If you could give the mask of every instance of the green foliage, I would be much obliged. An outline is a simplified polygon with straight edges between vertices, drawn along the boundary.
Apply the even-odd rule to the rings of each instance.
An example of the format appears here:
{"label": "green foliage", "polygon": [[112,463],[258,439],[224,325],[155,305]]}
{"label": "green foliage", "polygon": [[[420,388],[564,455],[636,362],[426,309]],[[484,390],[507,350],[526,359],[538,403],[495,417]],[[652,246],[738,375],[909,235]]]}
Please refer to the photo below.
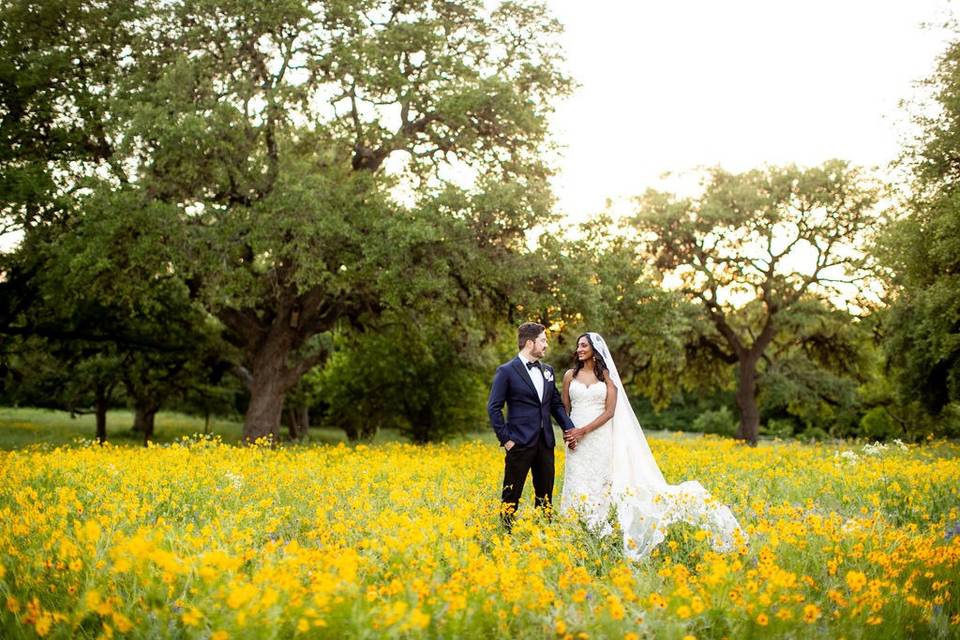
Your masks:
{"label": "green foliage", "polygon": [[960,41],[955,41],[947,47],[927,85],[931,90],[931,102],[916,119],[922,132],[906,152],[903,163],[912,173],[911,198],[902,198],[901,214],[891,221],[880,243],[878,252],[884,264],[891,269],[892,309],[887,318],[885,349],[904,398],[919,398],[927,412],[935,416],[951,403],[960,402],[960,192],[956,157],[960,146],[960,65]]}
{"label": "green foliage", "polygon": [[862,416],[860,422],[860,434],[870,440],[885,440],[894,438],[900,435],[900,428],[894,421],[885,407],[875,407]]}
{"label": "green foliage", "polygon": [[694,420],[690,426],[690,430],[698,432],[730,436],[735,434],[737,425],[735,417],[727,406],[723,406],[718,409],[706,411],[701,414]]}
{"label": "green foliage", "polygon": [[395,429],[417,443],[439,440],[458,432],[477,431],[486,426],[485,400],[490,369],[495,365],[489,351],[477,342],[478,335],[443,322],[444,318],[421,318],[387,317],[379,328],[338,340],[337,349],[315,380],[316,394],[326,404],[325,423],[342,428],[351,439],[370,438],[381,428]]}
{"label": "green foliage", "polygon": [[[0,7],[0,136],[0,233],[21,232],[22,244],[0,258],[0,399],[85,412],[99,405],[175,406],[217,415],[259,406],[247,419],[248,436],[275,432],[283,406],[302,407],[359,439],[381,428],[397,429],[419,442],[487,426],[482,406],[493,365],[514,353],[512,333],[519,322],[535,319],[551,328],[549,361],[565,370],[577,334],[595,330],[605,335],[645,426],[730,434],[730,407],[737,406],[753,430],[778,435],[920,439],[927,433],[960,434],[960,127],[960,42],[949,46],[929,83],[935,108],[919,119],[923,133],[904,158],[914,181],[875,251],[890,272],[890,310],[870,317],[870,257],[862,253],[875,227],[876,186],[859,169],[836,159],[806,170],[790,165],[736,173],[712,169],[695,199],[650,191],[637,198],[635,214],[620,225],[603,215],[570,233],[554,226],[548,123],[555,99],[570,92],[555,19],[537,2],[459,2],[177,0],[164,3],[19,0]],[[533,247],[530,230],[544,231]]]}
{"label": "green foliage", "polygon": [[110,406],[119,406],[117,393],[122,373],[121,359],[112,345],[51,341],[36,337],[9,341],[5,346],[3,376],[0,382],[0,400],[5,405],[42,407],[67,411],[73,414],[93,413],[98,390],[102,391]]}
{"label": "green foliage", "polygon": [[[871,358],[877,350],[871,341],[870,322],[854,319],[847,313],[830,307],[819,301],[807,299],[797,303],[790,314],[782,317],[783,331],[769,347],[768,358],[759,368],[759,400],[763,416],[768,417],[767,432],[780,438],[795,434],[818,440],[828,432],[840,437],[854,436],[857,430],[857,419],[864,409],[859,387],[880,374]],[[779,428],[771,424],[775,419],[783,422]]]}
{"label": "green foliage", "polygon": [[81,413],[129,403],[150,416],[174,399],[206,388],[210,397],[227,367],[225,346],[219,339],[220,328],[190,298],[187,285],[170,271],[169,252],[144,239],[163,232],[164,207],[144,203],[132,189],[94,192],[80,203],[69,229],[52,228],[29,234],[18,250],[2,258],[10,268],[0,290],[11,293],[0,317],[0,326],[9,337],[0,344],[4,373],[1,397],[8,403],[58,408]]}
{"label": "green foliage", "polygon": [[762,433],[775,438],[788,439],[794,435],[795,422],[790,419],[769,419],[762,429]]}
{"label": "green foliage", "polygon": [[[3,182],[22,184],[34,173],[49,183],[20,197],[17,213],[4,221],[27,235],[18,257],[23,266],[42,243],[72,243],[76,254],[54,264],[65,288],[78,261],[87,283],[101,279],[110,284],[115,304],[151,314],[144,291],[167,279],[219,320],[251,397],[246,428],[251,438],[276,431],[284,398],[305,372],[327,360],[332,333],[378,326],[382,315],[421,301],[469,306],[482,318],[499,321],[522,301],[515,293],[530,284],[521,266],[526,229],[550,217],[549,170],[543,160],[553,99],[570,91],[557,41],[560,26],[539,3],[507,2],[491,10],[478,1],[460,3],[296,0],[268,4],[239,1],[180,0],[175,2],[89,7],[80,3],[27,2],[4,5],[4,46],[11,62],[4,67],[4,124],[54,133],[68,142],[53,147],[43,134],[25,141],[0,159]],[[37,220],[28,209],[36,203],[51,207],[55,197],[67,226],[54,228],[52,218]],[[108,259],[118,241],[127,244],[126,262]],[[15,51],[23,31],[37,36],[24,51]]]}
{"label": "green foliage", "polygon": [[0,190],[4,204],[0,218],[0,231],[34,231],[41,226],[66,222],[84,179],[109,171],[113,163],[113,119],[108,116],[131,68],[129,54],[137,39],[133,26],[145,16],[143,3],[110,0],[94,4],[80,0],[57,2],[17,0],[4,3],[0,11],[0,106],[5,116],[0,121]]}
{"label": "green foliage", "polygon": [[715,391],[711,392],[707,389],[700,390],[680,391],[673,396],[665,407],[658,409],[644,396],[636,393],[631,399],[638,419],[645,430],[689,431],[699,416],[704,413],[717,411],[725,406],[735,406],[732,391]]}
{"label": "green foliage", "polygon": [[836,352],[836,346],[850,343],[841,326],[853,320],[842,308],[867,308],[860,284],[870,275],[857,251],[877,223],[872,211],[877,199],[877,188],[856,168],[836,159],[804,170],[794,166],[772,167],[735,174],[714,168],[706,177],[702,194],[693,200],[651,190],[637,198],[637,210],[627,224],[637,238],[636,251],[658,280],[686,298],[688,322],[675,333],[686,347],[683,360],[672,368],[659,366],[657,371],[676,373],[662,377],[669,390],[682,385],[724,387],[731,385],[730,365],[736,365],[737,402],[741,417],[740,437],[756,442],[763,394],[781,393],[776,401],[789,404],[799,398],[850,390],[854,384],[837,385],[823,380],[820,371],[831,371],[841,378],[856,374],[856,360],[845,357],[851,350]]}
{"label": "green foliage", "polygon": [[[684,364],[684,337],[696,320],[692,307],[680,296],[655,285],[650,269],[637,255],[627,238],[611,229],[612,221],[604,216],[578,228],[577,238],[563,240],[550,233],[541,238],[538,255],[549,267],[543,271],[543,283],[533,289],[544,293],[535,316],[543,325],[556,327],[554,352],[550,357],[560,371],[571,365],[577,337],[588,330],[600,333],[606,339],[625,385],[636,398],[645,397],[651,399],[657,408],[665,408],[676,391],[675,379]],[[698,373],[708,377],[709,371],[693,365]]]}

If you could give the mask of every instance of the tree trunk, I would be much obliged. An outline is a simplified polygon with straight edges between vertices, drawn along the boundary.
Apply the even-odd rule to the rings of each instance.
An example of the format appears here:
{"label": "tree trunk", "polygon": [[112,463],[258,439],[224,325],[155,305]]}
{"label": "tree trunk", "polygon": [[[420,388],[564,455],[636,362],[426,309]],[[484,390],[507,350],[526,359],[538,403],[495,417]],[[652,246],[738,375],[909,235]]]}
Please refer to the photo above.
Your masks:
{"label": "tree trunk", "polygon": [[286,361],[291,350],[289,341],[281,337],[271,336],[263,346],[254,361],[254,366],[250,372],[248,387],[250,394],[250,402],[245,416],[243,438],[245,442],[251,443],[261,438],[271,438],[273,443],[279,442],[280,429],[286,393],[294,387],[299,377],[298,372],[287,366]]}
{"label": "tree trunk", "polygon": [[106,430],[107,416],[107,412],[109,405],[109,393],[105,385],[97,385],[96,390],[95,408],[96,424],[96,436],[99,443],[104,444],[107,438]]}
{"label": "tree trunk", "polygon": [[739,362],[739,376],[736,399],[740,414],[740,426],[737,437],[747,441],[753,446],[757,445],[759,428],[759,412],[756,395],[757,391],[756,381],[758,357],[744,357]]}
{"label": "tree trunk", "polygon": [[276,443],[279,439],[281,422],[286,394],[296,385],[302,375],[313,366],[321,362],[326,354],[319,354],[291,363],[291,356],[311,333],[305,333],[300,324],[302,317],[294,312],[298,305],[283,305],[277,316],[267,328],[261,325],[247,314],[224,310],[221,317],[228,326],[233,326],[245,339],[242,346],[247,350],[249,367],[239,367],[237,373],[245,382],[250,393],[250,401],[245,417],[243,432],[243,440],[250,443],[260,438],[272,437]]}
{"label": "tree trunk", "polygon": [[308,431],[310,424],[309,406],[305,404],[299,408],[300,414],[300,420],[299,424],[300,430],[300,440],[307,436]]}
{"label": "tree trunk", "polygon": [[360,438],[360,434],[358,430],[352,422],[347,421],[341,425],[341,427],[345,434],[349,442],[357,442]]}
{"label": "tree trunk", "polygon": [[288,435],[291,441],[295,441],[298,430],[298,424],[297,426],[298,417],[295,412],[295,411],[292,407],[287,409],[287,419]]}
{"label": "tree trunk", "polygon": [[250,393],[250,401],[243,423],[243,438],[247,443],[270,436],[279,438],[285,396],[307,371],[324,361],[327,352],[314,353],[297,361],[291,361],[291,356],[312,336],[330,329],[338,318],[354,318],[372,308],[367,299],[362,306],[358,303],[346,309],[328,304],[328,296],[320,286],[302,294],[293,286],[284,286],[276,305],[265,315],[252,308],[241,309],[223,308],[217,315],[228,328],[233,342],[244,351],[245,364],[235,368],[235,372],[246,385]]}
{"label": "tree trunk", "polygon": [[153,438],[154,433],[155,417],[159,407],[155,407],[145,413],[144,417],[145,421],[143,435],[144,433],[144,446],[147,446],[149,441]]}
{"label": "tree trunk", "polygon": [[288,409],[288,420],[289,436],[292,441],[302,441],[306,436],[309,425],[309,407],[303,406]]}
{"label": "tree trunk", "polygon": [[276,378],[255,375],[250,387],[250,402],[245,417],[243,432],[244,442],[251,443],[261,438],[275,438],[279,431],[279,427],[285,400],[286,389],[283,389]]}
{"label": "tree trunk", "polygon": [[134,402],[134,419],[133,432],[144,434],[145,442],[149,439],[153,437],[154,429],[154,419],[156,414],[159,410],[159,404],[152,401],[147,401],[139,400]]}
{"label": "tree trunk", "polygon": [[135,403],[134,412],[134,422],[131,430],[135,433],[143,433],[146,428],[146,417],[139,407]]}

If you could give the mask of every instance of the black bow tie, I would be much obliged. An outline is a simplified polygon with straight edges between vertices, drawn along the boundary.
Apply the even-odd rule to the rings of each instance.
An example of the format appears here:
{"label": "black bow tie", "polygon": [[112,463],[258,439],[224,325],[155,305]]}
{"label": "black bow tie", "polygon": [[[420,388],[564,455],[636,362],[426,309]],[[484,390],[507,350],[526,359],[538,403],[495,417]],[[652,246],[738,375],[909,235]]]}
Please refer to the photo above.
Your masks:
{"label": "black bow tie", "polygon": [[542,373],[541,363],[539,361],[535,361],[533,362],[529,362],[525,364],[529,371],[530,369],[535,368],[540,369]]}

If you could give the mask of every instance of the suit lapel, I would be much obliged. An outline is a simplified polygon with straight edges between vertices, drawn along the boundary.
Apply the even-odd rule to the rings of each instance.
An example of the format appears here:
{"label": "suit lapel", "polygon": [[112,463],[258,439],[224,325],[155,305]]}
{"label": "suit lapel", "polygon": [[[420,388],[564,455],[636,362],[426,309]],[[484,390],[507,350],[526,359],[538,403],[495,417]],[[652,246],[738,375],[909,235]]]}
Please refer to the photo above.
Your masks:
{"label": "suit lapel", "polygon": [[535,398],[542,401],[529,375],[523,362],[518,357],[513,360],[513,365],[521,378],[526,384],[528,388]]}
{"label": "suit lapel", "polygon": [[541,371],[544,379],[543,383],[543,387],[544,391],[543,396],[541,400],[541,404],[545,404],[548,400],[550,387],[549,386],[552,382],[552,380],[547,380],[546,374],[547,370],[546,365],[542,365]]}

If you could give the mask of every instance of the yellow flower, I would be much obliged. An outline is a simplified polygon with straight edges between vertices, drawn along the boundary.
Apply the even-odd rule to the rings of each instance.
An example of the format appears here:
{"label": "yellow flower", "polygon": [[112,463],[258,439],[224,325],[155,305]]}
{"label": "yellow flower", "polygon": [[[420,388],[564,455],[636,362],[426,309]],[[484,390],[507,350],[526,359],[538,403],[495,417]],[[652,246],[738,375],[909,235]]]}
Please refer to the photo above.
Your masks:
{"label": "yellow flower", "polygon": [[35,621],[34,626],[35,631],[38,636],[43,637],[49,633],[52,623],[52,618],[48,615],[43,615]]}
{"label": "yellow flower", "polygon": [[846,577],[846,582],[848,586],[852,591],[857,592],[861,590],[867,581],[865,574],[859,571],[854,571],[852,570],[847,572]]}
{"label": "yellow flower", "polygon": [[123,614],[119,612],[112,612],[111,618],[119,632],[124,633],[130,631],[133,627],[132,622]]}
{"label": "yellow flower", "polygon": [[[0,553],[7,575],[0,580],[8,618],[30,635],[60,636],[77,621],[91,616],[105,639],[131,634],[145,614],[161,625],[217,640],[229,640],[225,630],[254,638],[272,633],[273,620],[285,620],[302,637],[322,635],[344,615],[367,624],[370,636],[419,636],[439,622],[441,628],[472,620],[498,637],[544,634],[571,640],[581,632],[580,621],[607,621],[591,635],[638,640],[650,622],[671,611],[678,634],[693,633],[681,626],[705,612],[744,617],[763,636],[766,626],[803,626],[836,638],[856,625],[902,627],[906,633],[939,604],[945,610],[955,595],[955,545],[941,534],[960,519],[960,444],[936,443],[951,455],[919,447],[893,455],[859,455],[856,464],[825,455],[822,446],[779,443],[753,450],[709,437],[692,444],[653,437],[650,442],[666,474],[709,474],[755,544],[742,540],[731,554],[713,552],[696,526],[679,525],[670,535],[683,545],[703,537],[695,564],[671,559],[667,543],[647,564],[596,554],[597,548],[571,543],[584,533],[579,522],[556,511],[552,526],[542,527],[534,510],[520,509],[512,536],[504,535],[492,511],[495,495],[478,496],[478,486],[496,487],[495,446],[481,442],[418,446],[397,443],[365,446],[232,447],[209,441],[201,447],[188,440],[169,447],[67,447],[52,451],[0,451],[0,491],[10,504],[0,510]],[[950,626],[960,629],[960,614],[947,610]],[[765,491],[751,493],[757,474]]]}
{"label": "yellow flower", "polygon": [[622,620],[625,615],[625,610],[623,605],[619,598],[612,596],[608,600],[608,604],[611,617],[615,620]]}
{"label": "yellow flower", "polygon": [[257,589],[249,584],[244,584],[233,589],[227,599],[227,605],[231,608],[236,610],[251,600],[257,593]]}
{"label": "yellow flower", "polygon": [[181,618],[184,624],[188,626],[198,626],[201,619],[202,619],[203,615],[196,607],[191,607],[190,609],[182,614]]}
{"label": "yellow flower", "polygon": [[427,627],[430,623],[431,617],[420,609],[416,608],[411,611],[410,618],[410,626],[415,629],[421,630]]}

